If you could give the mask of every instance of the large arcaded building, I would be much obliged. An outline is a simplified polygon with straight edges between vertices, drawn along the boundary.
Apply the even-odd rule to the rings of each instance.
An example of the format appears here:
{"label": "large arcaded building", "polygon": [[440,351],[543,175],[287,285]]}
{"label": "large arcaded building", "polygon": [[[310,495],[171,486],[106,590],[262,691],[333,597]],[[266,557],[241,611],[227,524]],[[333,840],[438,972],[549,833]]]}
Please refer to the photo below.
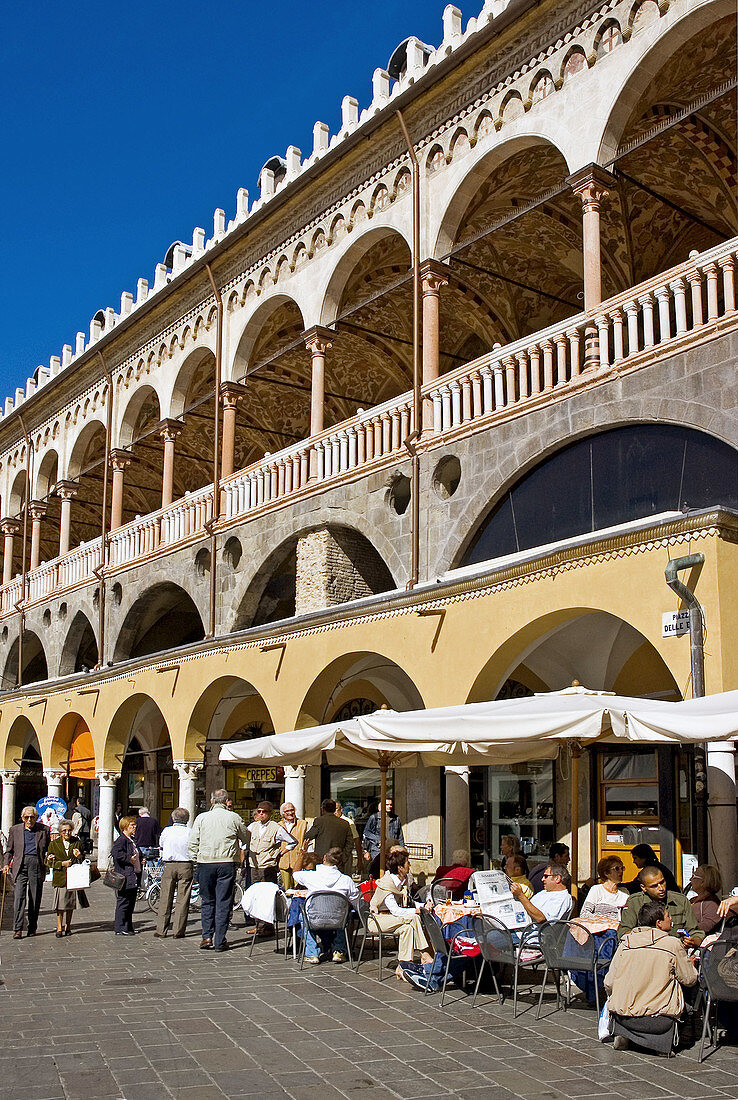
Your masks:
{"label": "large arcaded building", "polygon": [[[172,245],[150,286],[144,278],[6,401],[0,424],[0,488],[4,544],[0,632],[3,829],[26,801],[48,791],[84,792],[100,812],[102,855],[109,847],[114,806],[148,805],[163,818],[179,802],[193,807],[224,782],[244,811],[265,792],[315,813],[322,793],[334,792],[361,823],[377,790],[377,774],[363,769],[223,769],[217,758],[222,741],[308,725],[386,705],[405,710],[562,688],[575,679],[592,688],[678,700],[691,694],[688,637],[662,637],[662,616],[680,605],[663,578],[668,560],[695,552],[705,559],[686,579],[706,612],[706,692],[738,688],[738,548],[735,12],[729,0],[490,0],[465,27],[455,7],[446,7],[437,47],[409,38],[373,76],[371,100],[344,97],[340,132],[316,122],[313,149],[273,156],[260,173],[256,200],[239,190],[232,218],[216,209],[213,229]],[[552,764],[396,772],[393,791],[420,871],[462,844],[480,866],[497,854],[501,832],[517,832],[532,855],[569,831],[568,758]],[[702,769],[689,750],[591,751],[580,789],[582,869],[638,837],[652,840],[675,869],[696,848]],[[710,858],[735,878],[735,778],[732,752],[708,751]],[[421,352],[418,430],[413,413],[413,166],[397,113],[401,111],[418,160]]]}

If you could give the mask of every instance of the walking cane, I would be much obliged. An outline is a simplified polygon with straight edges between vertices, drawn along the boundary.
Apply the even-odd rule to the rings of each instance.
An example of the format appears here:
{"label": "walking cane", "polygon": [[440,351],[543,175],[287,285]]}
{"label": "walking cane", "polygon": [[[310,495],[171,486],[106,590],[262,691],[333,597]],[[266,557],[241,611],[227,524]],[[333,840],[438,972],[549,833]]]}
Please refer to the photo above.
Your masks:
{"label": "walking cane", "polygon": [[7,878],[7,873],[2,873],[3,883],[2,894],[2,898],[0,902],[0,934],[2,930],[2,924],[4,913],[5,898],[6,894]]}

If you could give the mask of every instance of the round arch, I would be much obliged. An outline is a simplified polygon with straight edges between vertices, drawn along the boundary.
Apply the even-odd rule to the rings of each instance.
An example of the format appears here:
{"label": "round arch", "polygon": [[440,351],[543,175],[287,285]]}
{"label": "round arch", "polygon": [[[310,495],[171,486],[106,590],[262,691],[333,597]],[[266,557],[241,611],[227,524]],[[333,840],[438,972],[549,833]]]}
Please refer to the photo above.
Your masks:
{"label": "round arch", "polygon": [[58,480],[59,457],[56,449],[50,449],[45,454],[38,467],[34,492],[34,499],[41,500],[49,496]]}
{"label": "round arch", "polygon": [[[101,456],[104,452],[104,440],[106,432],[106,425],[98,418],[87,422],[81,430],[75,441],[67,463],[66,480],[75,480],[88,471],[88,464],[94,452],[99,449]],[[102,436],[102,445],[98,442]]]}
{"label": "round arch", "polygon": [[401,240],[407,248],[410,257],[411,242],[403,229],[398,226],[383,225],[366,229],[361,235],[348,238],[343,252],[330,273],[320,307],[320,325],[331,325],[339,315],[343,295],[352,274],[365,256],[374,246],[383,241],[395,238]]}
{"label": "round arch", "polygon": [[330,721],[341,708],[355,698],[361,698],[376,703],[377,709],[384,705],[398,711],[424,709],[425,705],[421,695],[409,673],[393,660],[377,652],[358,651],[345,654],[329,663],[316,677],[308,689],[300,707],[297,728],[304,728]]}
{"label": "round arch", "polygon": [[183,360],[174,379],[169,404],[168,416],[173,419],[179,419],[187,410],[187,404],[188,398],[198,375],[202,373],[204,366],[212,360],[213,368],[213,382],[210,390],[214,389],[214,376],[215,355],[209,347],[198,347],[191,351]]}
{"label": "round arch", "polygon": [[99,657],[96,633],[86,614],[81,610],[76,613],[67,633],[62,649],[59,665],[59,677],[93,669],[97,665]]}
{"label": "round arch", "polygon": [[144,693],[139,692],[131,695],[119,706],[112,717],[106,732],[103,750],[103,768],[115,771],[120,770],[131,741],[135,738],[143,751],[153,752],[164,741],[170,744],[170,735],[167,722],[159,706],[152,697]]}
{"label": "round arch", "polygon": [[147,383],[138,387],[129,399],[121,416],[118,437],[118,446],[127,449],[135,442],[142,423],[146,426],[157,423],[162,419],[159,398],[155,388]]}
{"label": "round arch", "polygon": [[261,736],[274,732],[274,725],[267,704],[257,688],[251,682],[236,676],[224,676],[218,678],[208,685],[194,705],[188,721],[184,749],[184,758],[190,760],[199,758],[208,742],[221,742],[250,734]]}
{"label": "round arch", "polygon": [[4,753],[4,768],[15,769],[19,767],[19,763],[22,759],[29,745],[34,743],[40,752],[40,742],[35,728],[25,715],[19,715],[12,723],[9,730]]}
{"label": "round arch", "polygon": [[24,468],[18,472],[13,480],[8,499],[8,515],[14,517],[19,515],[23,509],[26,497],[27,472]]}
{"label": "round arch", "polygon": [[534,692],[562,690],[576,680],[588,688],[635,696],[650,696],[678,701],[681,694],[674,676],[663,656],[646,637],[624,620],[609,612],[593,607],[580,606],[561,609],[528,623],[503,643],[481,668],[465,702],[480,702],[496,699],[506,682],[511,679]]}
{"label": "round arch", "polygon": [[126,615],[116,641],[113,660],[117,662],[162,651],[201,640],[205,634],[202,618],[193,598],[180,586],[171,582],[163,582],[149,588],[135,600]]}
{"label": "round arch", "polygon": [[70,761],[75,741],[81,737],[80,747],[84,752],[84,758],[80,758],[80,751],[76,752],[80,762],[85,764],[86,779],[94,776],[96,762],[92,737],[86,719],[76,712],[69,712],[60,718],[52,738],[49,754],[49,763],[51,768],[65,770]]}
{"label": "round arch", "polygon": [[[46,655],[42,641],[35,632],[26,630],[23,634],[23,666],[21,670],[21,685],[27,685],[48,679],[48,665]],[[19,641],[16,637],[11,647],[5,665],[3,676],[3,684],[6,690],[15,688],[18,676]]]}
{"label": "round arch", "polygon": [[231,366],[231,380],[239,380],[247,375],[249,368],[253,366],[253,355],[262,334],[269,322],[281,309],[286,308],[293,312],[299,314],[303,331],[305,327],[305,312],[296,298],[282,292],[276,292],[259,303],[246,321],[242,331],[237,340],[236,347]]}

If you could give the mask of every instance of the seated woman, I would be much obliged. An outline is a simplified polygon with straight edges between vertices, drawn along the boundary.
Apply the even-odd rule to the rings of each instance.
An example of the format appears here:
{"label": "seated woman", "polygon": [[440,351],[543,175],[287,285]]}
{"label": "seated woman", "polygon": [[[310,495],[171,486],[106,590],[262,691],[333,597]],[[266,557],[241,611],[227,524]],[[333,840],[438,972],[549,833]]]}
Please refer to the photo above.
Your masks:
{"label": "seated woman", "polygon": [[72,837],[72,821],[65,819],[59,821],[59,836],[51,841],[48,848],[45,862],[52,870],[52,884],[54,888],[54,905],[57,923],[56,938],[71,935],[71,928],[73,912],[77,906],[77,891],[67,889],[67,867],[83,861],[85,857],[83,845],[77,838]]}
{"label": "seated woman", "polygon": [[722,881],[719,869],[711,865],[699,865],[693,874],[689,886],[697,895],[690,900],[698,926],[704,933],[709,933],[716,929],[721,920],[717,912],[720,904],[722,889]]}
{"label": "seated woman", "polygon": [[[423,930],[417,907],[409,905],[408,884],[410,873],[410,862],[407,850],[391,851],[387,860],[387,870],[378,882],[370,903],[370,908],[382,932],[397,933],[399,938],[398,962],[412,962],[415,950],[419,952],[422,963],[433,963],[434,955],[430,950]],[[396,970],[396,978],[405,980],[402,968],[399,964]]]}
{"label": "seated woman", "polygon": [[472,874],[475,870],[469,866],[469,852],[460,848],[452,853],[452,864],[438,867],[431,885],[441,882],[452,893],[453,899],[457,900],[462,897]]}
{"label": "seated woman", "polygon": [[598,862],[597,871],[600,881],[588,891],[580,913],[580,918],[599,917],[620,922],[621,911],[628,901],[629,894],[621,885],[625,866],[619,856],[611,855],[603,858]]}
{"label": "seated woman", "polygon": [[528,901],[533,895],[534,891],[532,885],[527,877],[527,862],[524,857],[518,854],[510,855],[507,858],[505,866],[506,873],[511,882],[519,884]]}

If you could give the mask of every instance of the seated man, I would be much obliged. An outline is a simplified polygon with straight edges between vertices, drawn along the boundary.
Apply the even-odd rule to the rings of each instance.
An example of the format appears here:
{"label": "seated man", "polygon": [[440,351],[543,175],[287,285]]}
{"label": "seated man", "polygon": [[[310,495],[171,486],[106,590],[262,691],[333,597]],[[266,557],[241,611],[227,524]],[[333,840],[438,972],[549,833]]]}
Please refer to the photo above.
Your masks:
{"label": "seated man", "polygon": [[668,1053],[673,1042],[673,1023],[684,1011],[683,986],[694,986],[697,982],[697,972],[678,939],[671,934],[672,922],[667,906],[663,901],[646,898],[639,908],[638,926],[623,936],[604,980],[615,1036],[615,1049],[625,1049],[630,1037],[637,1043]]}
{"label": "seated man", "polygon": [[[558,863],[549,863],[542,875],[543,888],[528,900],[523,886],[517,882],[512,882],[510,888],[513,895],[521,904],[535,925],[554,920],[569,920],[573,909],[573,898],[564,884],[565,867]],[[535,934],[526,938],[535,943],[537,939]]]}
{"label": "seated man", "polygon": [[534,893],[532,885],[526,875],[525,871],[526,861],[520,854],[512,854],[507,857],[505,867],[505,871],[512,883],[520,884],[527,899],[531,899]]}
{"label": "seated man", "polygon": [[646,866],[639,872],[638,879],[640,886],[639,893],[631,895],[622,911],[621,921],[617,931],[617,936],[619,941],[641,923],[640,914],[642,907],[649,901],[655,901],[664,904],[671,918],[670,935],[675,938],[680,933],[687,932],[683,942],[686,947],[697,947],[702,941],[704,934],[698,927],[691,904],[685,896],[678,891],[668,890],[666,881],[660,869],[654,866]]}
{"label": "seated man", "polygon": [[[296,882],[307,889],[307,897],[318,891],[331,891],[345,896],[354,905],[359,901],[361,894],[351,878],[341,872],[340,867],[344,858],[344,849],[334,846],[324,856],[322,862],[314,871],[294,870],[293,874]],[[343,963],[347,959],[345,933],[342,929],[334,931],[330,930],[318,932],[326,953],[332,951],[332,962]],[[305,962],[315,965],[320,962],[320,954],[315,936],[304,927],[301,918],[301,925],[305,941]]]}

